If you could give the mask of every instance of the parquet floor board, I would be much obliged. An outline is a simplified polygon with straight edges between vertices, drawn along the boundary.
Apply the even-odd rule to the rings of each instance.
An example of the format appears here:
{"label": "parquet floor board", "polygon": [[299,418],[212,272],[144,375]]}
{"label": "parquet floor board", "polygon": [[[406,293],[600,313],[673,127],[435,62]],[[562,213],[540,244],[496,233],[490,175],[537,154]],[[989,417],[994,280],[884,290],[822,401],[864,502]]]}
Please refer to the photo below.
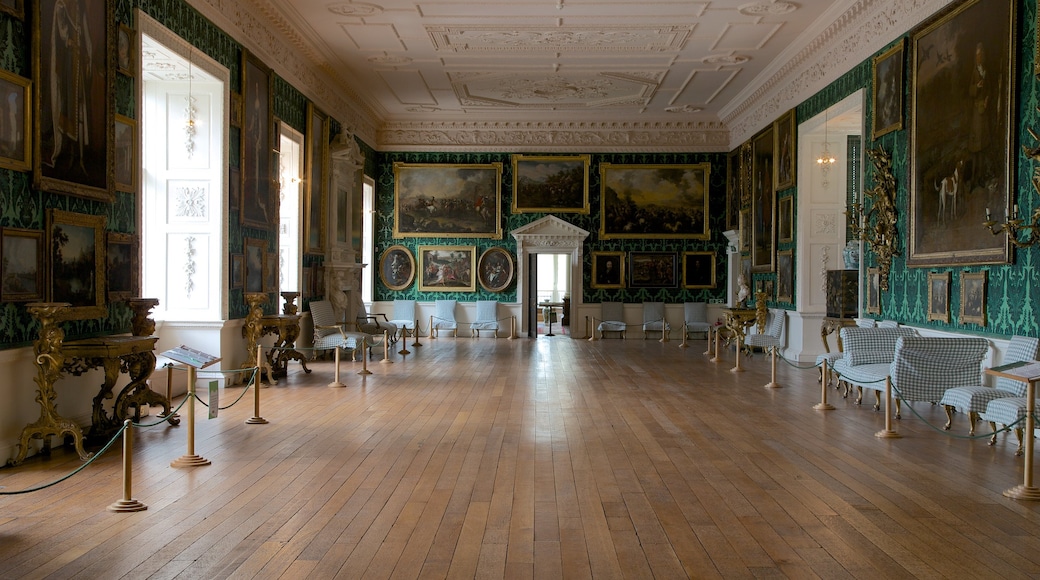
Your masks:
{"label": "parquet floor board", "polygon": [[[105,511],[121,495],[119,451],[109,453],[66,482],[31,494],[0,496],[0,580],[27,578],[846,578],[1040,577],[1040,503],[1007,499],[1001,493],[1022,481],[1022,460],[1013,456],[1014,438],[968,439],[966,420],[958,415],[951,433],[939,429],[946,417],[938,406],[917,405],[895,424],[903,439],[877,440],[884,416],[833,394],[834,412],[814,411],[820,390],[813,371],[779,365],[780,389],[765,389],[770,361],[757,355],[742,362],[747,372],[731,374],[732,351],[718,365],[708,362],[702,341],[680,350],[677,343],[635,340],[582,341],[560,336],[534,339],[437,338],[391,365],[371,363],[372,376],[359,377],[360,363],[343,362],[344,389],[328,388],[333,363],[315,360],[309,375],[295,368],[277,385],[261,389],[263,425],[250,425],[252,392],[213,421],[200,418],[196,426],[196,452],[214,464],[195,468],[171,468],[168,463],[185,453],[185,424],[136,429],[133,494],[150,509],[129,515]],[[57,447],[49,458],[31,458],[19,467],[0,469],[0,491],[17,490],[61,477],[81,464],[73,452]],[[222,392],[224,405],[243,392],[240,386]]]}

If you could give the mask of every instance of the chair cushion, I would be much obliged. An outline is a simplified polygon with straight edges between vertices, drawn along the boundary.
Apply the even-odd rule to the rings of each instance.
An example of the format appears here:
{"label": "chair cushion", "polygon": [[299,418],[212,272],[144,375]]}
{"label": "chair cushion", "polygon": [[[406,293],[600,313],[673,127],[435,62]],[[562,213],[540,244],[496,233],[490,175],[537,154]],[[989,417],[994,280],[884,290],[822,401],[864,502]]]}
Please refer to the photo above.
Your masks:
{"label": "chair cushion", "polygon": [[437,300],[435,303],[435,313],[433,321],[434,328],[439,329],[457,329],[457,324],[455,318],[455,312],[456,300]]}
{"label": "chair cushion", "polygon": [[895,346],[897,339],[903,336],[915,336],[917,331],[907,328],[875,328],[843,327],[840,331],[844,352],[844,357],[850,366],[891,362],[895,351]]}
{"label": "chair cushion", "polygon": [[940,401],[941,405],[953,407],[962,412],[968,412],[981,413],[985,411],[990,401],[998,398],[1013,397],[1014,395],[1005,391],[1000,391],[990,386],[974,386],[950,388],[945,391]]}
{"label": "chair cushion", "polygon": [[[989,402],[984,412],[980,413],[980,418],[984,420],[1004,425],[1010,425],[1015,423],[1025,417],[1027,406],[1027,401],[1026,397],[1006,397],[996,399]],[[1017,427],[1022,428],[1021,424]]]}
{"label": "chair cushion", "polygon": [[838,359],[833,366],[833,371],[841,376],[842,379],[853,385],[873,390],[883,391],[885,387],[885,379],[889,374],[890,364],[882,363],[878,363],[852,366],[848,365],[846,359]]}
{"label": "chair cushion", "polygon": [[621,332],[625,331],[627,327],[626,323],[617,321],[602,321],[597,328],[600,331],[617,332]]}

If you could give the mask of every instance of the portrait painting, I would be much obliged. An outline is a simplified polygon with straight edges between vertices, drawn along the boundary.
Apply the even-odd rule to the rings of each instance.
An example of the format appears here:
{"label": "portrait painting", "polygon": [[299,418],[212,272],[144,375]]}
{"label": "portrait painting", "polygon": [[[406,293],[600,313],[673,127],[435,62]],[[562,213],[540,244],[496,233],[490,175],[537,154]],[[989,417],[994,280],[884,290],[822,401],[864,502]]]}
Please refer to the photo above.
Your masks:
{"label": "portrait painting", "polygon": [[767,301],[773,301],[774,299],[775,286],[774,279],[770,278],[761,278],[756,281],[755,299],[757,299],[760,294],[764,294]]}
{"label": "portrait painting", "polygon": [[24,20],[25,16],[24,0],[0,0],[0,11],[11,15],[20,20]]}
{"label": "portrait painting", "polygon": [[911,55],[913,75],[910,150],[910,200],[909,209],[910,235],[907,265],[913,267],[958,264],[1008,263],[1012,250],[1007,236],[980,233],[980,225],[989,213],[998,224],[1007,221],[1011,214],[1013,153],[1016,153],[1014,92],[1016,84],[1015,3],[1010,0],[970,0],[955,4],[913,34]]}
{"label": "portrait painting", "polygon": [[230,254],[230,269],[229,273],[230,289],[242,289],[244,284],[245,275],[244,266],[244,254]]}
{"label": "portrait painting", "polygon": [[383,284],[389,289],[395,291],[403,290],[412,284],[415,277],[415,262],[411,251],[403,245],[393,245],[384,251],[380,260],[380,277]]}
{"label": "portrait painting", "polygon": [[740,147],[727,155],[727,171],[726,220],[726,230],[737,230],[739,227],[739,214],[741,210],[741,187],[742,183],[741,174],[741,160]]}
{"label": "portrait painting", "polygon": [[777,287],[776,301],[789,303],[793,301],[794,267],[794,255],[793,250],[785,250],[777,253]]}
{"label": "portrait painting", "polygon": [[673,288],[677,286],[677,255],[673,252],[640,252],[629,252],[629,286],[635,288]]}
{"label": "portrait painting", "polygon": [[482,253],[478,262],[478,279],[482,287],[489,292],[500,292],[509,287],[513,280],[514,268],[512,254],[504,248],[498,247],[490,247]]}
{"label": "portrait painting", "polygon": [[272,183],[273,154],[274,140],[272,105],[271,101],[272,73],[259,59],[247,51],[243,51],[243,125],[240,164],[242,182],[240,212],[240,222],[244,225],[262,229],[266,229],[277,222],[278,216],[277,200]]}
{"label": "portrait painting", "polygon": [[34,185],[39,189],[109,202],[113,200],[111,155],[114,102],[108,95],[114,83],[114,72],[108,64],[110,29],[114,22],[112,11],[114,3],[103,0],[42,0],[36,3],[33,33],[34,80]]}
{"label": "portrait painting", "polygon": [[501,222],[501,163],[479,164],[413,164],[398,162],[394,164],[395,201],[393,237],[443,237],[447,236],[500,239],[502,235]]}
{"label": "portrait painting", "polygon": [[714,252],[706,251],[689,251],[683,253],[683,260],[682,287],[688,289],[703,289],[716,287],[716,256]]}
{"label": "portrait painting", "polygon": [[136,153],[137,149],[136,126],[136,120],[120,115],[116,115],[114,131],[115,177],[115,188],[120,191],[133,193],[137,191],[136,174]]}
{"label": "portrait painting", "polygon": [[757,272],[773,272],[775,263],[775,202],[773,182],[774,141],[771,127],[753,138],[752,168],[751,227],[751,243],[752,271]]}
{"label": "portrait painting", "polygon": [[266,253],[267,243],[265,240],[253,238],[244,238],[243,242],[244,254],[244,276],[243,291],[249,293],[264,292],[264,264],[266,260]]}
{"label": "portrait painting", "polygon": [[324,253],[326,242],[326,214],[328,182],[328,159],[329,125],[327,116],[308,102],[307,147],[306,154],[307,176],[306,218],[304,226],[304,237],[306,241],[306,253]]}
{"label": "portrait painting", "polygon": [[668,238],[709,239],[708,215],[709,205],[708,187],[710,168],[708,163],[681,165],[624,165],[605,163],[600,165],[601,185],[600,239],[633,238]]}
{"label": "portrait painting", "polygon": [[569,213],[588,214],[590,210],[589,203],[588,190],[590,155],[564,156],[536,156],[516,154],[512,156],[513,172],[513,213]]}
{"label": "portrait painting", "polygon": [[420,264],[421,274],[419,291],[434,291],[457,292],[462,291],[475,292],[475,279],[473,275],[476,264],[476,246],[420,246],[418,250],[420,257]]}
{"label": "portrait painting", "polygon": [[106,216],[81,214],[52,208],[48,213],[48,250],[50,267],[48,300],[54,302],[68,302],[77,317],[86,318],[96,318],[107,314],[105,286],[106,249],[105,228]]}
{"label": "portrait painting", "polygon": [[31,101],[31,80],[0,70],[0,98],[3,102],[0,106],[0,167],[20,171],[30,171],[31,139],[30,109]]}
{"label": "portrait painting", "polygon": [[117,72],[129,76],[133,76],[135,67],[135,60],[134,31],[126,25],[119,24],[117,31],[116,55],[116,60]]}
{"label": "portrait painting", "polygon": [[0,240],[0,290],[0,302],[40,301],[44,300],[44,231],[17,228],[3,228]]}
{"label": "portrait painting", "polygon": [[774,123],[776,182],[775,190],[780,191],[796,186],[796,139],[795,111],[791,109],[779,117]]}
{"label": "portrait painting", "polygon": [[789,196],[779,200],[778,205],[778,243],[788,243],[793,241],[794,217],[794,196]]}
{"label": "portrait painting", "polygon": [[135,236],[123,233],[107,232],[107,241],[106,257],[107,289],[109,301],[125,300],[139,294],[138,290],[140,274],[137,255],[137,247]]}
{"label": "portrait painting", "polygon": [[592,275],[590,287],[594,289],[618,289],[625,288],[626,279],[625,274],[625,253],[613,251],[604,251],[591,253]]}
{"label": "portrait painting", "polygon": [[986,326],[987,276],[987,270],[976,272],[963,272],[961,276],[961,288],[959,320],[961,324],[976,324],[982,326]]}
{"label": "portrait painting", "polygon": [[904,64],[904,53],[905,39],[901,38],[893,47],[873,59],[873,112],[872,135],[874,140],[890,132],[903,129]]}
{"label": "portrait painting", "polygon": [[870,314],[881,314],[880,289],[880,270],[876,267],[867,268],[866,289],[866,312]]}
{"label": "portrait painting", "polygon": [[927,279],[928,302],[927,321],[950,322],[950,273],[946,272],[938,273],[930,272]]}

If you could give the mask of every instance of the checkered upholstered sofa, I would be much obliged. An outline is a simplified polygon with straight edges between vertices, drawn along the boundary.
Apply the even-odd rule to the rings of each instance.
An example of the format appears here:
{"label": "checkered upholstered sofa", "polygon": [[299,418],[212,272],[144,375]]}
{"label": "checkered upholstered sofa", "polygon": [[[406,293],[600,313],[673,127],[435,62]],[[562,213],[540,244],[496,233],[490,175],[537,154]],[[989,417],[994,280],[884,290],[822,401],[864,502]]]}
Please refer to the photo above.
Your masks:
{"label": "checkered upholstered sofa", "polygon": [[[884,390],[884,380],[889,374],[895,351],[896,341],[901,337],[918,336],[915,330],[903,327],[888,328],[866,327],[845,327],[839,330],[842,341],[843,349],[840,357],[833,364],[832,370],[839,378],[839,385],[844,386],[847,394],[850,387],[856,387],[858,391],[856,403],[861,404],[863,387],[877,391]],[[875,410],[880,409],[880,395],[875,400]]]}

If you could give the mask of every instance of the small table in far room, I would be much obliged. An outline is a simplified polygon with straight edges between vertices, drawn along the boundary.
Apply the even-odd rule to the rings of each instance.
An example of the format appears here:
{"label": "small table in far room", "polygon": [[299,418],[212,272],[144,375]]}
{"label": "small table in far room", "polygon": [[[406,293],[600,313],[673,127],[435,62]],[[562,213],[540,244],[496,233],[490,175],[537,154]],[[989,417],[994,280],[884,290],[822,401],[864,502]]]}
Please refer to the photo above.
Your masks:
{"label": "small table in far room", "polygon": [[543,309],[543,320],[548,324],[546,337],[556,336],[552,331],[552,322],[555,317],[557,308],[562,309],[565,303],[561,302],[550,302],[546,301],[537,304]]}

